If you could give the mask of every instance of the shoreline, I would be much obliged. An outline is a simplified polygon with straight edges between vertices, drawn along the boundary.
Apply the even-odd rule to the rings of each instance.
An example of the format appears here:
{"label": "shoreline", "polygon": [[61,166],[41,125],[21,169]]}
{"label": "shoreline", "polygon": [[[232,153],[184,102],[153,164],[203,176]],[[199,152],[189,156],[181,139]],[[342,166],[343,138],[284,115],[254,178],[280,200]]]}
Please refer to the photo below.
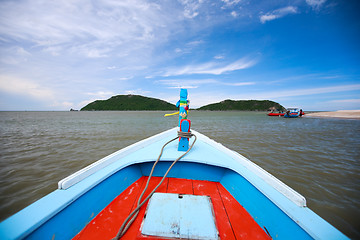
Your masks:
{"label": "shoreline", "polygon": [[360,110],[340,110],[336,111],[328,112],[323,112],[307,113],[303,116],[306,117],[310,117],[329,118],[334,118],[353,119],[360,119]]}

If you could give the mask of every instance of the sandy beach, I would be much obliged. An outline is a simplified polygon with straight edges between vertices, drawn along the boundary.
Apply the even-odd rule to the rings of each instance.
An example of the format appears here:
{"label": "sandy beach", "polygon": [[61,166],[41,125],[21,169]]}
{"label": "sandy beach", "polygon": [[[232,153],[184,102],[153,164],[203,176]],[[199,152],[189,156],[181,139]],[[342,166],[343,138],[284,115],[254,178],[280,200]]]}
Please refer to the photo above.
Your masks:
{"label": "sandy beach", "polygon": [[360,110],[338,110],[340,111],[328,112],[324,112],[308,113],[304,116],[307,117],[324,117],[339,118],[356,119],[360,119]]}

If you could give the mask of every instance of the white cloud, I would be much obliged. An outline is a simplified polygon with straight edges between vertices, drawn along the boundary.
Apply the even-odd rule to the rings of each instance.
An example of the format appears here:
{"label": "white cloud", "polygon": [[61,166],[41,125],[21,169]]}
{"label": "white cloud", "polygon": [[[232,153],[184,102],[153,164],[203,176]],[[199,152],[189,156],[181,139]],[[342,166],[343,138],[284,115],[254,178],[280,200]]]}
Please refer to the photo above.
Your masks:
{"label": "white cloud", "polygon": [[192,85],[185,85],[182,83],[181,82],[178,86],[168,87],[170,89],[194,89],[198,88],[198,86]]}
{"label": "white cloud", "polygon": [[293,6],[290,6],[278,9],[277,9],[271,12],[269,12],[260,16],[260,19],[261,23],[265,23],[265,22],[274,20],[280,18],[284,17],[285,16],[290,14],[294,14],[297,13],[297,8]]}
{"label": "white cloud", "polygon": [[108,57],[108,56],[107,52],[108,54],[110,51],[110,49],[90,49],[86,48],[88,49],[83,49],[77,52],[81,52],[82,50],[83,55],[88,57],[89,58],[101,58]]}
{"label": "white cloud", "polygon": [[0,62],[4,64],[15,65],[23,63],[28,61],[28,59],[33,55],[28,51],[23,48],[24,47],[16,46],[12,46],[14,47],[5,48],[1,48],[0,51],[1,59],[0,57]]}
{"label": "white cloud", "polygon": [[233,17],[237,17],[238,15],[239,14],[235,11],[232,11],[231,14]]}
{"label": "white cloud", "polygon": [[46,52],[50,53],[53,56],[60,56],[62,51],[64,50],[63,47],[59,46],[50,46],[48,47],[44,47],[43,51]]}
{"label": "white cloud", "polygon": [[65,101],[66,102],[55,102],[50,105],[52,107],[63,109],[69,109],[74,107],[74,103]]}
{"label": "white cloud", "polygon": [[326,0],[306,0],[306,3],[312,7],[316,9],[317,8],[318,8],[326,2]]}
{"label": "white cloud", "polygon": [[218,55],[214,56],[214,59],[223,59],[226,57],[223,55]]}
{"label": "white cloud", "polygon": [[184,6],[184,10],[183,14],[185,18],[190,18],[190,19],[194,18],[199,15],[199,9],[201,5],[202,1],[200,0],[179,0],[180,3]]}
{"label": "white cloud", "polygon": [[124,81],[125,81],[129,80],[133,78],[133,76],[128,76],[130,77],[123,77],[117,78],[117,80]]}
{"label": "white cloud", "polygon": [[176,76],[180,75],[201,74],[209,74],[218,75],[229,72],[249,68],[253,66],[258,62],[254,59],[250,59],[245,57],[238,60],[232,63],[225,65],[220,65],[219,63],[215,62],[209,62],[197,65],[189,65],[181,67],[177,67],[173,69],[168,70],[163,76]]}
{"label": "white cloud", "polygon": [[43,86],[30,79],[20,78],[7,75],[0,75],[0,91],[6,92],[7,93],[26,96],[30,97],[34,99],[52,101],[55,99],[55,93],[53,90]]}
{"label": "white cloud", "polygon": [[146,95],[152,92],[140,89],[135,89],[133,90],[126,90],[125,92],[126,94],[137,95]]}
{"label": "white cloud", "polygon": [[187,79],[167,79],[165,80],[158,80],[153,83],[157,84],[161,84],[167,86],[171,89],[174,88],[186,88],[190,89],[193,88],[197,88],[201,85],[206,84],[213,84],[219,82],[213,79],[195,79],[191,80]]}
{"label": "white cloud", "polygon": [[223,83],[223,85],[234,86],[245,86],[254,85],[257,83],[253,82],[239,82],[235,83]]}
{"label": "white cloud", "polygon": [[[104,100],[108,99],[113,96],[116,95],[114,92],[110,91],[100,91],[96,92],[89,92],[85,94],[92,97],[91,98],[86,100],[84,100],[80,102],[74,106],[74,104],[70,106],[71,107],[79,108],[79,109],[87,105],[88,104],[97,100]],[[68,108],[70,107],[69,106],[65,106]]]}
{"label": "white cloud", "polygon": [[263,15],[260,17],[260,21],[263,23],[265,23],[267,21],[271,21],[277,18],[279,18],[279,16],[272,14],[268,14],[270,13]]}
{"label": "white cloud", "polygon": [[100,91],[96,92],[88,92],[87,95],[93,96],[95,98],[99,100],[100,99],[106,99],[114,95],[115,95],[115,93],[111,91]]}
{"label": "white cloud", "polygon": [[333,109],[340,110],[360,110],[360,99],[345,99],[341,100],[333,100],[324,102],[320,102],[319,105],[326,106],[331,109],[328,110],[335,110]]}
{"label": "white cloud", "polygon": [[197,40],[189,42],[185,45],[193,47],[196,46],[206,43],[205,42],[204,40]]}
{"label": "white cloud", "polygon": [[292,90],[288,91],[284,91],[282,94],[285,96],[295,96],[310,95],[327,93],[340,92],[349,91],[360,90],[360,84],[354,84],[352,85],[343,85],[328,87],[313,88],[307,89]]}
{"label": "white cloud", "polygon": [[342,100],[333,100],[328,102],[333,103],[355,103],[359,104],[359,109],[360,107],[360,99],[344,99]]}
{"label": "white cloud", "polygon": [[180,54],[189,54],[193,53],[194,49],[196,50],[196,48],[205,43],[204,42],[203,40],[196,40],[187,43],[180,47],[176,47],[174,51],[175,53]]}
{"label": "white cloud", "polygon": [[210,85],[210,84],[214,85],[218,85],[233,86],[235,87],[253,85],[257,83],[253,82],[239,82],[231,83],[217,80],[213,79],[191,79],[193,80],[185,79],[167,79],[165,80],[158,80],[153,83],[157,84],[161,84],[167,86],[171,89],[172,88],[197,88],[201,86],[202,85]]}
{"label": "white cloud", "polygon": [[249,97],[251,98],[258,99],[280,99],[290,97],[302,96],[313,95],[341,92],[353,91],[360,90],[360,84],[355,84],[351,85],[342,85],[327,87],[310,88],[306,88],[291,90],[293,89],[288,89],[273,91],[268,91],[260,93],[253,94],[249,93]]}
{"label": "white cloud", "polygon": [[237,4],[241,2],[243,0],[220,0],[223,2],[228,6],[232,6]]}
{"label": "white cloud", "polygon": [[157,4],[139,0],[126,0],[120,1],[104,0],[96,2],[83,0],[69,1],[58,1],[26,0],[21,2],[15,1],[9,1],[2,3],[2,8],[0,16],[0,34],[2,39],[20,41],[25,41],[54,55],[58,55],[66,50],[71,50],[75,53],[92,58],[105,57],[112,53],[112,50],[120,46],[127,46],[127,51],[135,49],[154,41],[166,40],[172,25],[171,23],[179,20],[173,20],[168,13]]}
{"label": "white cloud", "polygon": [[20,56],[26,56],[24,57],[28,56],[31,56],[31,53],[30,53],[23,48],[21,47],[16,47],[16,53]]}

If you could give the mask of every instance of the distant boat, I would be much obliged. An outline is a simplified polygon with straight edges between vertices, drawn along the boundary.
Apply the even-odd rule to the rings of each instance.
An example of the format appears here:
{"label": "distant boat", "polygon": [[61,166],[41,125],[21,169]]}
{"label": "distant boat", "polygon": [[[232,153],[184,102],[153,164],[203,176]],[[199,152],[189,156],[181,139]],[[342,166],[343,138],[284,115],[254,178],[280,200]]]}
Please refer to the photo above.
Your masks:
{"label": "distant boat", "polygon": [[282,112],[274,113],[276,112],[271,112],[266,115],[271,116],[283,116],[286,114]]}
{"label": "distant boat", "polygon": [[300,110],[297,108],[287,108],[287,110],[285,114],[284,115],[285,118],[296,118],[300,116],[300,118],[303,114],[302,110],[300,108]]}

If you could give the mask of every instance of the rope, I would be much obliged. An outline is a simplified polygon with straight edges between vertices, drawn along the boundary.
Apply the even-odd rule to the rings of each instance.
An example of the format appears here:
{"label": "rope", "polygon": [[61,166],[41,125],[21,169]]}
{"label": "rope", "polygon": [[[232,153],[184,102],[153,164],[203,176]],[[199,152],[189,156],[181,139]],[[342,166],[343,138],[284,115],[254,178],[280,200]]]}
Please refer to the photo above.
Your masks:
{"label": "rope", "polygon": [[[163,182],[173,166],[174,166],[176,162],[180,160],[183,157],[191,150],[197,139],[196,135],[195,135],[190,132],[182,132],[178,131],[178,137],[176,137],[164,144],[159,155],[152,168],[150,173],[145,187],[138,200],[137,206],[129,215],[124,221],[119,230],[117,234],[113,240],[117,240],[121,238],[126,232],[130,227],[131,225],[135,220],[138,215],[140,209],[145,203],[154,193],[160,186]],[[160,182],[145,199],[141,202],[141,200],[148,187],[151,178],[154,170],[162,155],[164,149],[166,145],[167,145],[173,141],[181,137],[191,138],[194,135],[195,139],[187,151],[175,160],[170,166],[164,175]]]}
{"label": "rope", "polygon": [[191,138],[192,136],[196,136],[190,132],[184,132],[178,131],[178,137],[189,138]]}

